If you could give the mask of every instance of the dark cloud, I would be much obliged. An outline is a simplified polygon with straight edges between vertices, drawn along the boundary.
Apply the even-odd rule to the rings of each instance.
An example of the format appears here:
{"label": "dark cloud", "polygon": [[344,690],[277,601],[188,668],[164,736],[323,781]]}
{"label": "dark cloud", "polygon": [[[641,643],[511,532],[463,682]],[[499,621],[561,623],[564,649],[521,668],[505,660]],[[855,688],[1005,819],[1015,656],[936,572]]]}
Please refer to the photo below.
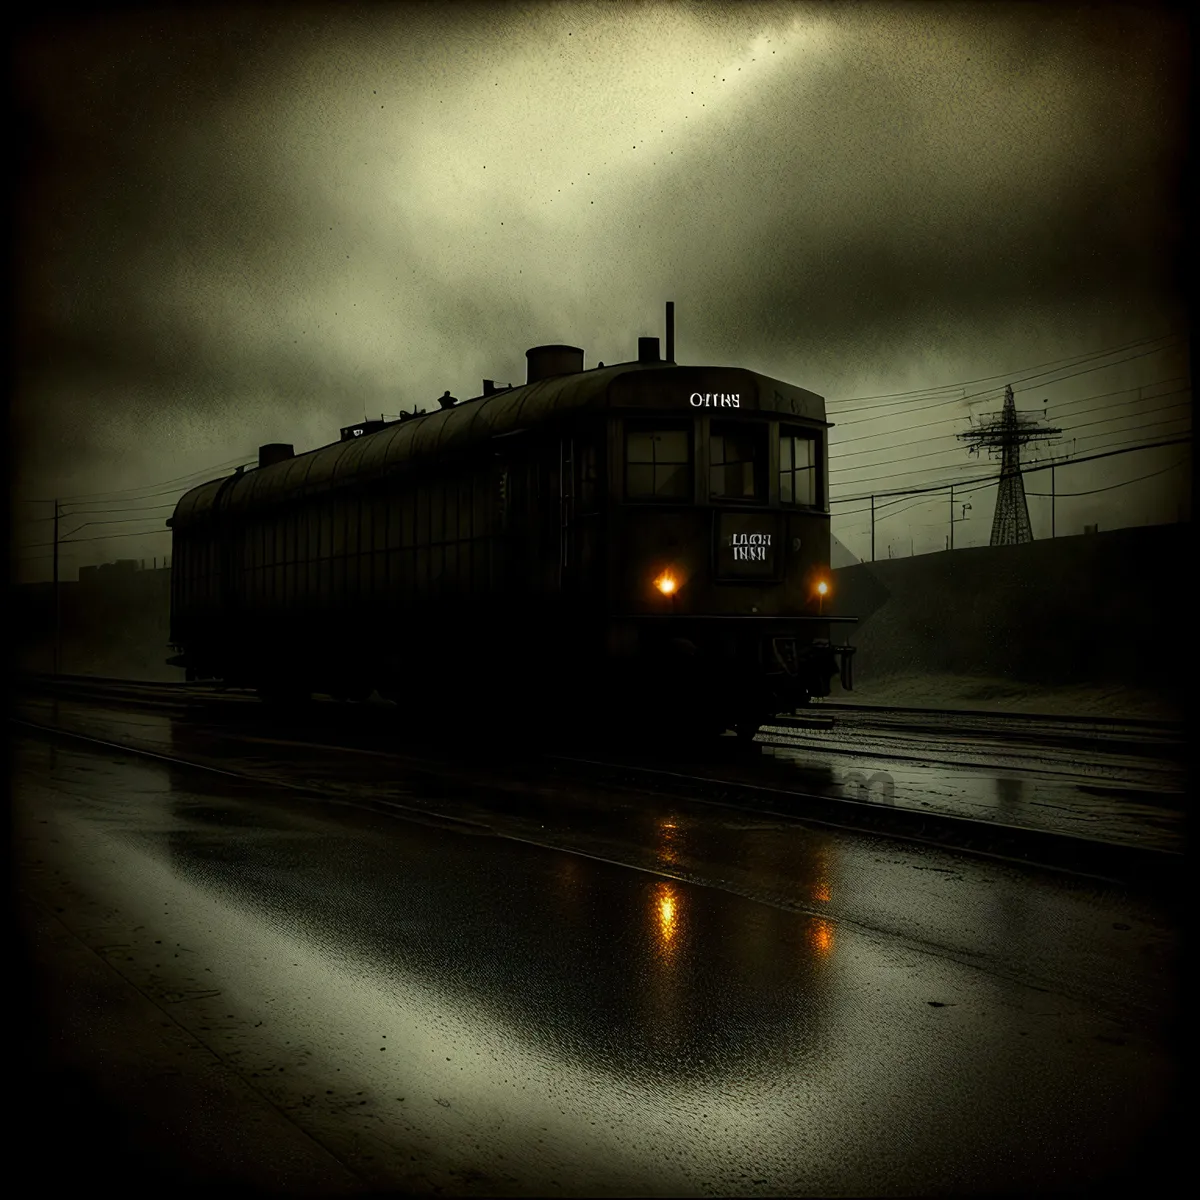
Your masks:
{"label": "dark cloud", "polygon": [[1018,365],[1156,331],[1177,317],[1187,39],[1170,10],[1032,6],[578,5],[175,10],[78,20],[29,34],[18,53],[18,111],[26,159],[19,205],[17,426],[22,482],[70,492],[129,488],[240,456],[265,439],[317,444],[354,416],[426,403],[445,388],[470,396],[484,375],[520,382],[527,345],[562,340],[586,346],[591,362],[631,356],[637,334],[659,331],[662,299],[678,300],[680,358],[755,364],[832,394],[941,384],[1004,361]]}

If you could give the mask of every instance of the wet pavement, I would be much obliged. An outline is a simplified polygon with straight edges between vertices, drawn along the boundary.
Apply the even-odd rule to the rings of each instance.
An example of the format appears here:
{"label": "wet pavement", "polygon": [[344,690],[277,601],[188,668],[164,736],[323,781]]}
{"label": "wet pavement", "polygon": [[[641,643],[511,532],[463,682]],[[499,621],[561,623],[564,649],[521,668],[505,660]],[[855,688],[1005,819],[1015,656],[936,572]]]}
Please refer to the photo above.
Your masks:
{"label": "wet pavement", "polygon": [[874,731],[852,738],[833,734],[779,737],[776,744],[762,746],[763,755],[787,766],[800,780],[806,772],[828,768],[841,795],[868,802],[1127,845],[1182,852],[1186,838],[1186,773],[1181,763],[1106,753],[1101,743],[1089,755],[1016,742],[970,746],[916,735],[882,736]]}
{"label": "wet pavement", "polygon": [[[1174,1068],[1176,917],[1158,901],[1124,891],[842,831],[822,830],[654,796],[495,778],[489,787],[386,755],[203,729],[168,715],[64,711],[58,717],[215,767],[209,771],[37,739],[21,740],[14,779],[18,881],[46,918],[109,965],[355,1179],[371,1187],[478,1194],[922,1194],[951,1191],[1028,1191],[1097,1182],[1127,1164],[1165,1107]],[[251,768],[295,790],[233,778]]]}
{"label": "wet pavement", "polygon": [[[834,727],[805,730],[768,725],[750,751],[727,738],[705,750],[680,753],[655,745],[648,753],[621,751],[608,744],[579,748],[585,759],[601,752],[609,763],[643,764],[678,774],[702,773],[715,780],[790,791],[929,816],[941,816],[1181,855],[1186,848],[1187,748],[1143,731],[1140,744],[1129,732],[1118,739],[1102,728],[1085,748],[1052,744],[1063,729],[998,730],[978,716],[987,728],[973,732],[868,725],[880,718],[870,713],[836,714]],[[161,694],[147,703],[121,709],[94,699],[24,698],[21,708],[32,720],[53,723],[63,719],[90,731],[116,730],[117,741],[131,736],[139,745],[170,747],[173,725],[158,727],[166,712],[193,730],[208,729],[213,738],[276,740],[279,725],[263,717],[258,700],[239,694],[186,693],[181,689],[164,705]],[[359,738],[344,707],[325,703],[309,718],[315,740],[363,749],[420,744],[420,737],[394,738],[395,710],[386,704],[360,706],[358,718],[372,730]],[[468,720],[460,726],[464,745],[476,738],[478,727]],[[825,709],[813,709],[814,720],[829,720]]]}

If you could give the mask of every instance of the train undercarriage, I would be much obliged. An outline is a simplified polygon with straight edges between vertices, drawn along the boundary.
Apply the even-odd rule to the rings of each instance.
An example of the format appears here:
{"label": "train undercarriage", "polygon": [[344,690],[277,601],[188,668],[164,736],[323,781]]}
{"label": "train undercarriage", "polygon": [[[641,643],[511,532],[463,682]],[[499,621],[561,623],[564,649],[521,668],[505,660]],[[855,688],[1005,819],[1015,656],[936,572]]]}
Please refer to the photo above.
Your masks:
{"label": "train undercarriage", "polygon": [[748,628],[745,621],[696,619],[608,622],[597,636],[581,639],[577,627],[506,626],[506,637],[464,637],[460,629],[427,632],[418,649],[409,633],[403,655],[377,646],[351,652],[303,637],[191,648],[170,661],[186,670],[188,680],[214,679],[228,687],[255,690],[266,701],[280,705],[299,704],[318,693],[354,703],[377,693],[416,717],[430,715],[451,720],[459,713],[487,714],[494,723],[539,727],[586,722],[593,727],[637,727],[667,735],[689,734],[718,735],[729,729],[750,736],[769,717],[829,694],[835,676],[849,689],[853,648],[813,637],[810,627],[783,619]]}

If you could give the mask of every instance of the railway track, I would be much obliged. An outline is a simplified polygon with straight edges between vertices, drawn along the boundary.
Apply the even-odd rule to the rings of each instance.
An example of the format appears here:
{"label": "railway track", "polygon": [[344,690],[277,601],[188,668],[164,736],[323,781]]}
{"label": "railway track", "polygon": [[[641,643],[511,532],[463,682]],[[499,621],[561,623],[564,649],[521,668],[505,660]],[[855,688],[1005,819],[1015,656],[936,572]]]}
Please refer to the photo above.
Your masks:
{"label": "railway track", "polygon": [[[1150,749],[1180,749],[1188,745],[1184,723],[1119,717],[1071,717],[1058,715],[891,706],[817,701],[810,708],[779,714],[765,723],[764,728],[783,731],[870,729],[874,731],[896,730],[911,734],[920,733],[1007,738],[1014,737],[1051,744],[1104,743],[1122,742]],[[194,696],[232,702],[258,702],[251,691],[228,689],[214,683],[140,681],[101,676],[29,674],[22,681],[38,690],[115,699],[140,696],[179,700]]]}
{"label": "railway track", "polygon": [[[759,783],[715,766],[707,775],[691,769],[673,770],[633,754],[622,757],[563,747],[563,753],[533,752],[523,766],[545,770],[565,785],[578,780],[799,821],[878,834],[898,840],[938,846],[978,856],[1044,867],[1107,882],[1139,881],[1174,886],[1184,855],[1158,846],[1100,840],[1083,834],[921,810],[808,790],[793,783],[774,787],[769,776]],[[210,686],[146,683],[85,677],[43,679],[31,689],[46,694],[185,711],[204,699],[262,708],[246,693],[222,693]],[[421,740],[416,754],[389,741],[387,751],[379,750],[379,734],[393,722],[382,704],[353,706],[357,713],[330,702],[329,708],[360,721],[371,709],[381,722],[368,719],[363,726],[340,720],[324,734],[338,743],[324,748],[335,753],[374,754],[431,777],[461,774],[479,787],[478,766],[429,756],[437,748]],[[60,736],[170,761],[270,785],[276,782],[253,771],[230,770],[228,765],[163,754],[132,739],[113,741],[44,721],[17,719],[17,724],[45,736]],[[433,819],[458,821],[449,814],[386,801],[382,807]],[[343,789],[335,789],[339,803],[353,802]],[[268,740],[279,742],[280,735],[267,730]],[[317,750],[310,739],[295,743]]]}
{"label": "railway track", "polygon": [[1183,761],[1189,745],[1182,723],[1143,721],[1112,718],[1076,718],[954,710],[852,708],[840,706],[822,722],[816,717],[786,714],[767,720],[755,740],[776,747],[819,745],[831,753],[858,753],[866,736],[879,752],[906,759],[945,754],[959,761],[979,757],[980,747],[988,746],[987,757],[1042,751],[1096,756]]}

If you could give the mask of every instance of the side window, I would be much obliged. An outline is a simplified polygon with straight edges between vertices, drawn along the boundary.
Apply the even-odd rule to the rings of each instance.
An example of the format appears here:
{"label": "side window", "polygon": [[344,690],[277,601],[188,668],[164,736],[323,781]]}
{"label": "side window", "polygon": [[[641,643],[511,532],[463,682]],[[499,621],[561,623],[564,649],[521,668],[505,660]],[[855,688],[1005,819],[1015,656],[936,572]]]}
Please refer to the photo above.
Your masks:
{"label": "side window", "polygon": [[780,503],[813,506],[817,505],[817,442],[813,435],[784,427],[780,435]]}
{"label": "side window", "polygon": [[767,429],[765,425],[714,421],[711,428],[710,447],[710,498],[731,500],[763,500],[766,495],[767,457]]}
{"label": "side window", "polygon": [[639,500],[692,499],[691,438],[689,429],[642,428],[630,427],[626,434],[626,498]]}

